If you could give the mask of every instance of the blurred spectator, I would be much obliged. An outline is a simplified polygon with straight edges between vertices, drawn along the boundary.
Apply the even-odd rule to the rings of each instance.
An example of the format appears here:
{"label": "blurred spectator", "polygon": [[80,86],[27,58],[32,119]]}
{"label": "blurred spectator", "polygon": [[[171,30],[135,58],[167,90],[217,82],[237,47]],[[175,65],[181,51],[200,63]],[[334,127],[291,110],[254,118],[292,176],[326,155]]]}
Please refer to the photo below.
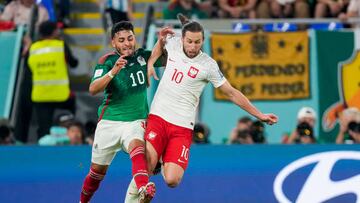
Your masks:
{"label": "blurred spectator", "polygon": [[69,112],[63,112],[65,113],[60,113],[60,114],[56,116],[56,118],[54,122],[55,126],[59,126],[67,128],[73,123],[75,122],[75,119],[73,114]]}
{"label": "blurred spectator", "polygon": [[239,119],[236,127],[232,131],[229,138],[229,143],[232,144],[250,144],[254,143],[250,133],[250,129],[252,125],[252,120],[248,117],[246,116]]}
{"label": "blurred spectator", "polygon": [[193,143],[200,144],[208,144],[209,142],[209,136],[210,134],[209,129],[206,125],[201,123],[196,123],[198,124],[195,124],[193,132]]}
{"label": "blurred spectator", "polygon": [[338,144],[347,143],[355,143],[353,142],[359,143],[358,140],[359,131],[358,129],[358,125],[360,122],[360,112],[357,108],[353,107],[352,108],[348,108],[346,109],[339,115],[340,129],[336,139],[336,143]]}
{"label": "blurred spectator", "polygon": [[96,128],[96,125],[97,123],[93,121],[90,120],[85,123],[85,138],[84,140],[85,144],[92,145],[93,145],[95,132]]}
{"label": "blurred spectator", "polygon": [[220,9],[218,15],[223,18],[248,18],[252,19],[256,18],[256,14],[255,10],[256,0],[219,0],[219,5]]}
{"label": "blurred spectator", "polygon": [[52,126],[50,129],[50,134],[43,136],[39,141],[39,145],[48,145],[52,146],[63,145],[79,145],[83,144],[84,134],[84,128],[82,124],[82,123],[73,120],[73,117],[67,117],[72,115],[70,114],[64,114],[60,116],[59,115],[58,125]]}
{"label": "blurred spectator", "polygon": [[52,125],[52,121],[55,109],[57,108],[70,110],[75,115],[75,98],[73,94],[71,94],[67,67],[67,63],[69,63],[70,67],[76,67],[78,62],[76,58],[73,57],[70,50],[63,41],[59,39],[59,31],[55,22],[46,21],[40,25],[39,32],[41,36],[40,40],[31,45],[28,61],[29,66],[32,73],[32,93],[31,97],[34,105],[34,109],[36,113],[37,123],[39,127],[37,133],[39,138],[49,133],[50,126]]}
{"label": "blurred spectator", "polygon": [[163,18],[166,19],[177,19],[177,14],[181,13],[190,19],[201,19],[208,18],[208,15],[203,11],[201,9],[198,3],[193,0],[176,0],[172,2],[163,10]]}
{"label": "blurred spectator", "polygon": [[69,27],[70,23],[70,18],[71,4],[70,0],[55,0],[56,7],[58,8],[57,16],[58,18],[58,22],[59,22],[63,23],[64,27]]}
{"label": "blurred spectator", "polygon": [[129,21],[133,19],[132,12],[133,14],[133,11],[132,6],[133,8],[132,1],[130,0],[99,0],[99,2],[101,5],[101,6],[105,7],[105,12],[109,14],[112,22],[112,24],[114,24],[121,21]]}
{"label": "blurred spectator", "polygon": [[69,138],[71,146],[72,145],[79,145],[83,144],[84,134],[84,128],[82,124],[83,123],[77,122],[72,122],[67,129],[67,135]]}
{"label": "blurred spectator", "polygon": [[314,109],[310,107],[302,107],[299,111],[297,117],[297,124],[296,128],[291,134],[287,140],[287,143],[291,144],[292,143],[297,143],[306,144],[315,143],[316,141],[313,128],[314,128],[316,120],[316,113]]}
{"label": "blurred spectator", "polygon": [[0,145],[11,145],[15,144],[15,141],[12,135],[12,131],[13,131],[11,127],[9,126],[8,121],[4,119],[0,119]]}
{"label": "blurred spectator", "polygon": [[265,131],[265,127],[263,122],[259,121],[254,121],[250,127],[250,131],[251,139],[252,139],[254,143],[258,143],[258,144],[262,143],[266,143]]}
{"label": "blurred spectator", "polygon": [[[21,25],[28,24],[30,19],[31,11],[32,6],[35,4],[35,0],[14,0],[5,7],[4,12],[0,15],[0,20],[5,21],[12,21],[17,25]],[[49,16],[47,11],[43,6],[39,6],[38,9],[38,14],[37,25],[39,25],[43,22],[48,20]]]}
{"label": "blurred spectator", "polygon": [[350,0],[350,2],[347,8],[346,12],[341,12],[339,16],[340,19],[343,20],[347,20],[348,18],[355,17],[359,17],[360,11],[360,1],[358,0]]}
{"label": "blurred spectator", "polygon": [[317,0],[316,6],[315,9],[315,16],[316,18],[335,17],[340,17],[341,12],[342,13],[345,13],[349,2],[348,0]]}
{"label": "blurred spectator", "polygon": [[50,134],[48,134],[40,138],[38,142],[40,144],[38,145],[47,146],[53,146],[66,145],[70,144],[70,140],[68,136],[67,135],[67,130],[65,127],[57,126],[52,126],[50,129]]}
{"label": "blurred spectator", "polygon": [[309,18],[310,16],[310,12],[309,3],[305,0],[270,0],[271,2],[271,13],[272,17],[279,18],[288,18],[292,17],[299,18]]}

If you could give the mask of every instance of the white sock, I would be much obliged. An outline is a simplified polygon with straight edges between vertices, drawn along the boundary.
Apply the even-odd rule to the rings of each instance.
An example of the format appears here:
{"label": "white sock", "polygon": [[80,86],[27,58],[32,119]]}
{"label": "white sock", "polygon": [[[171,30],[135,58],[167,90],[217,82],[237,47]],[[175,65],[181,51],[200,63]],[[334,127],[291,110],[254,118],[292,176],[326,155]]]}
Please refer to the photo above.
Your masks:
{"label": "white sock", "polygon": [[138,197],[139,199],[138,193],[138,189],[135,182],[134,178],[132,178],[131,182],[130,182],[127,190],[125,199],[125,203],[138,203]]}

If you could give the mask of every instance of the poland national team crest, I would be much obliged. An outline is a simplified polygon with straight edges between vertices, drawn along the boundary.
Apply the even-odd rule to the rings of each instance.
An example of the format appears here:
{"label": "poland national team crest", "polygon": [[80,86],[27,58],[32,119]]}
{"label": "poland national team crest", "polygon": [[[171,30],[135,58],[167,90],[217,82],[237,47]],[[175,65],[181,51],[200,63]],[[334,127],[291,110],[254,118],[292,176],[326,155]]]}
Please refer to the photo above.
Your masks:
{"label": "poland national team crest", "polygon": [[198,69],[192,66],[191,66],[188,72],[188,76],[190,76],[192,78],[196,78],[197,75],[199,71]]}
{"label": "poland national team crest", "polygon": [[151,131],[150,132],[148,135],[148,139],[150,140],[153,140],[157,135],[155,132]]}

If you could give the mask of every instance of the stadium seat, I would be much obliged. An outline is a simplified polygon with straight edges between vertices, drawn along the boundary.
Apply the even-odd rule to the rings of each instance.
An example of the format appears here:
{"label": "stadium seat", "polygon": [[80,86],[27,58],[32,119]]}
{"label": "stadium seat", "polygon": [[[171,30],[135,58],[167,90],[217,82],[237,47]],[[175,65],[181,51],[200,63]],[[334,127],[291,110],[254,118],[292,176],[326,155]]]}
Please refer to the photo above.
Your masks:
{"label": "stadium seat", "polygon": [[237,23],[233,23],[232,27],[232,31],[235,32],[239,33],[246,32],[250,32],[251,30],[251,26],[249,24]]}
{"label": "stadium seat", "polygon": [[326,30],[330,31],[339,30],[343,28],[344,28],[343,23],[332,22],[330,23],[315,23],[310,25],[310,29],[319,30]]}
{"label": "stadium seat", "polygon": [[36,0],[37,4],[41,4],[47,9],[49,16],[50,20],[54,22],[56,22],[56,15],[55,11],[54,4],[53,0]]}
{"label": "stadium seat", "polygon": [[269,32],[288,32],[297,31],[297,26],[296,24],[288,23],[267,23],[269,24],[264,24],[263,29],[264,31]]}

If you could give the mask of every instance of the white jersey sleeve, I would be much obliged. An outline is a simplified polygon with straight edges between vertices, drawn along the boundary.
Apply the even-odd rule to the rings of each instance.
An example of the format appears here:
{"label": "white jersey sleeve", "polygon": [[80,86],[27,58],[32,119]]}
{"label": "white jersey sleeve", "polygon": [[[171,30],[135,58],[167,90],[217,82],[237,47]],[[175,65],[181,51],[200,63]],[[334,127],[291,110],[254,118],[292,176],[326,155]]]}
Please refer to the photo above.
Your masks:
{"label": "white jersey sleeve", "polygon": [[220,70],[218,65],[217,64],[215,60],[211,61],[210,66],[209,64],[210,68],[208,74],[208,81],[212,83],[215,88],[217,88],[224,84],[226,81],[226,79]]}
{"label": "white jersey sleeve", "polygon": [[166,37],[165,48],[168,51],[166,52],[171,52],[176,51],[181,49],[181,38],[179,37],[174,36],[176,35],[169,35]]}

